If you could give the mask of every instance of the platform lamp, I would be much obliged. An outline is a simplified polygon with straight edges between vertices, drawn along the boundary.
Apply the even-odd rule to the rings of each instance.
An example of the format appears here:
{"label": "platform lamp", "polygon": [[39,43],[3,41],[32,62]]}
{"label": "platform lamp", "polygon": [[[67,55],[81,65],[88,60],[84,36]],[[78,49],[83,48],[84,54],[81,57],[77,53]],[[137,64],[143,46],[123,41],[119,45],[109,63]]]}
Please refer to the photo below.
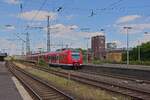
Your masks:
{"label": "platform lamp", "polygon": [[132,29],[132,27],[124,27],[122,28],[126,29],[127,39],[127,65],[129,65],[129,31],[128,33],[129,29]]}

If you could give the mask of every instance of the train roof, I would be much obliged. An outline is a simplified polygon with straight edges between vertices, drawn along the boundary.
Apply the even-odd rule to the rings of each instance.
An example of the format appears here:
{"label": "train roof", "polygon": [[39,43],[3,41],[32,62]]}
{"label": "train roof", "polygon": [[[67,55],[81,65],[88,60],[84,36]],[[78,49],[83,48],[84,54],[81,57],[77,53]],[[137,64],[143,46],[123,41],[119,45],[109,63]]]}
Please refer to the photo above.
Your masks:
{"label": "train roof", "polygon": [[59,53],[72,52],[70,51],[75,52],[79,52],[81,50],[69,49],[61,49],[63,50],[59,50],[51,52],[38,53],[36,53],[28,55],[26,56],[33,56],[44,55],[55,54]]}

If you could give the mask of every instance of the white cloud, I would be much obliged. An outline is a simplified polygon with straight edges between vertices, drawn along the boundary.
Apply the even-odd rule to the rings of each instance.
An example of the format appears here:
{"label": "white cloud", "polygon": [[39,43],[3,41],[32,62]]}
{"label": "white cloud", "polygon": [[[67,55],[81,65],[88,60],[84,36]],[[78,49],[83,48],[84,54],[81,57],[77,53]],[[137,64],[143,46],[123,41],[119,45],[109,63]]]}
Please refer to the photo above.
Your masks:
{"label": "white cloud", "polygon": [[121,33],[126,33],[126,31],[123,27],[127,26],[133,28],[129,30],[129,34],[132,33],[130,34],[134,33],[138,33],[142,32],[147,29],[150,29],[150,23],[143,23],[139,24],[126,24],[118,25],[114,25],[115,28]]}
{"label": "white cloud", "polygon": [[[82,48],[86,49],[87,47],[86,42],[87,44],[87,40],[84,39],[87,37],[91,38],[91,36],[101,35],[105,35],[103,33],[99,32],[78,32],[74,30],[69,31],[71,30],[67,31],[66,34],[64,31],[62,34],[62,32],[55,34],[51,31],[52,35],[51,33],[51,45],[52,43],[51,50],[53,51],[57,49],[63,48],[62,47],[62,43],[64,48],[65,46],[66,48],[66,43],[70,49],[70,47],[73,48]],[[38,48],[44,48],[45,51],[46,49],[46,41],[47,38],[44,39],[46,40],[41,41],[40,41],[34,45],[35,51],[38,51]],[[90,46],[91,42],[89,39],[89,41],[89,47],[92,47]],[[60,29],[64,29],[64,27],[62,28]],[[60,25],[62,27],[63,25],[62,26]]]}
{"label": "white cloud", "polygon": [[[132,27],[132,29],[128,30],[128,33],[131,34],[144,34],[145,29],[146,30],[150,30],[150,23],[139,23],[137,24],[124,24],[118,25],[120,24],[115,24],[114,26],[117,30],[117,32],[118,30],[120,34],[121,33],[126,34],[127,33],[125,29],[122,27],[129,26],[127,27]],[[129,42],[130,46],[130,47],[134,47],[142,43],[146,43],[146,42],[150,41],[150,33],[149,35],[145,35],[141,37],[136,39],[137,40],[133,40],[129,41],[130,43]],[[122,47],[126,47],[126,43],[122,43],[122,45],[121,43]],[[137,42],[140,41],[140,43]]]}
{"label": "white cloud", "polygon": [[[104,35],[104,33],[102,32],[80,32],[75,30],[79,28],[77,25],[70,25],[58,24],[54,24],[56,25],[51,25],[50,30],[51,28],[51,33],[56,35],[57,36],[67,37],[71,38],[78,37],[90,37],[98,35]],[[47,28],[44,28],[44,31],[47,31]]]}
{"label": "white cloud", "polygon": [[138,15],[127,15],[129,16],[124,16],[119,18],[116,22],[117,24],[124,23],[136,20],[137,19],[142,17]]}
{"label": "white cloud", "polygon": [[139,30],[150,29],[150,23],[146,23],[142,24],[133,24],[129,25],[134,28],[132,29]]}
{"label": "white cloud", "polygon": [[43,24],[40,22],[34,22],[30,23],[30,21],[27,25],[32,27],[37,26],[39,26]]}
{"label": "white cloud", "polygon": [[40,22],[31,22],[33,23],[29,22],[27,25],[27,28],[30,29],[43,29],[42,23]]}
{"label": "white cloud", "polygon": [[117,48],[122,48],[126,47],[126,42],[121,40],[115,40],[109,41],[109,40],[105,42],[107,43],[115,43],[117,46]]}
{"label": "white cloud", "polygon": [[[52,44],[61,44],[63,40],[64,44],[68,44],[70,48],[71,47],[74,47],[72,48],[79,47],[86,48],[85,42],[86,44],[85,38],[87,37],[91,38],[93,36],[100,35],[104,35],[104,33],[102,32],[82,32],[78,30],[79,28],[79,26],[75,25],[70,25],[58,24],[54,24],[56,25],[51,25],[51,31],[50,29],[51,34]],[[47,28],[45,28],[44,30],[46,33]],[[60,48],[62,46],[57,47],[56,45],[56,48]],[[89,48],[90,46],[90,39],[89,41]],[[42,47],[41,44],[40,46]]]}
{"label": "white cloud", "polygon": [[131,43],[133,44],[130,44],[134,47],[138,45],[142,45],[140,44],[148,42],[150,41],[150,34],[146,34],[141,38],[137,38],[136,41],[132,41]]}
{"label": "white cloud", "polygon": [[70,36],[73,36],[79,38],[83,38],[83,39],[87,37],[88,38],[90,38],[94,36],[100,35],[104,35],[104,33],[102,32],[75,32],[70,34],[73,34]]}
{"label": "white cloud", "polygon": [[20,3],[20,1],[18,0],[5,0],[3,1],[9,4],[15,4],[15,5]]}
{"label": "white cloud", "polygon": [[90,32],[85,34],[88,34],[86,35],[90,37],[98,35],[104,35],[104,33],[102,32]]}
{"label": "white cloud", "polygon": [[[18,17],[26,20],[43,21],[46,20],[47,16],[50,16],[50,20],[53,20],[56,19],[57,16],[57,13],[54,13],[54,12],[48,12],[48,11],[38,11],[38,10],[32,10],[33,11],[23,12],[23,13],[21,13],[20,15],[18,15]],[[35,17],[35,18],[34,17]],[[34,18],[34,19],[33,18]]]}
{"label": "white cloud", "polygon": [[150,34],[144,35],[144,38],[142,39],[142,43],[144,43],[150,41]]}
{"label": "white cloud", "polygon": [[145,36],[141,39],[140,40],[140,44],[143,43],[149,42],[150,40],[150,34],[146,34],[148,35],[143,35]]}
{"label": "white cloud", "polygon": [[9,26],[11,27],[7,27],[4,29],[9,30],[15,30],[16,29],[15,26]]}
{"label": "white cloud", "polygon": [[[54,24],[56,25],[51,25],[50,29],[52,33],[60,34],[64,34],[67,33],[68,35],[69,32],[73,32],[74,30],[78,28],[78,26],[76,25],[68,25],[58,24]],[[47,28],[44,28],[44,31],[47,31]]]}
{"label": "white cloud", "polygon": [[14,54],[18,54],[17,50],[16,52],[17,47],[15,43],[14,45],[14,43],[7,40],[8,39],[0,38],[0,45],[1,43],[0,48],[2,51],[4,49],[6,53],[7,51],[10,55]]}
{"label": "white cloud", "polygon": [[39,50],[39,48],[46,48],[47,44],[46,46],[46,42],[45,44],[42,40],[41,42],[35,45],[35,50]]}
{"label": "white cloud", "polygon": [[[53,33],[55,37],[61,37],[70,39],[75,40],[77,39],[75,38],[93,37],[92,36],[100,35],[104,35],[104,33],[102,32],[85,32],[77,31],[78,28],[80,28],[76,25],[70,25],[58,24],[54,24],[56,25],[51,25],[50,30],[52,35]],[[47,28],[44,28],[44,31],[47,31]]]}
{"label": "white cloud", "polygon": [[121,47],[123,43],[121,41],[117,40],[113,40],[112,43],[116,43],[117,47]]}
{"label": "white cloud", "polygon": [[6,26],[8,25],[2,27],[2,31],[13,31],[17,28],[16,27],[12,25],[10,25]]}

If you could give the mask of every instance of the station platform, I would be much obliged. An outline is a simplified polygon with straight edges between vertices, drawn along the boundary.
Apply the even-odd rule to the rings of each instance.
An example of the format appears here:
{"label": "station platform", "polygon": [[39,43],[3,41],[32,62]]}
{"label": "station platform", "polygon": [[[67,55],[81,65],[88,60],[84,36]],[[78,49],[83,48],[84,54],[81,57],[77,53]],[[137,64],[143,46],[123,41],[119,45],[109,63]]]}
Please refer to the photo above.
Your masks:
{"label": "station platform", "polygon": [[118,75],[122,75],[134,78],[141,80],[146,80],[150,81],[150,78],[147,76],[150,76],[150,66],[140,65],[134,65],[118,64],[101,64],[97,65],[93,64],[89,64],[81,66],[85,69],[92,70],[96,71],[98,73],[102,73],[109,74],[107,73],[112,74],[118,76]]}
{"label": "station platform", "polygon": [[87,66],[96,67],[104,67],[108,68],[106,67],[111,68],[117,68],[126,69],[130,69],[143,70],[150,71],[150,66],[146,65],[133,65],[119,64],[83,64],[83,66]]}
{"label": "station platform", "polygon": [[16,86],[13,80],[12,79],[12,75],[11,74],[5,66],[5,62],[0,62],[0,100],[23,100],[17,88],[16,87]]}

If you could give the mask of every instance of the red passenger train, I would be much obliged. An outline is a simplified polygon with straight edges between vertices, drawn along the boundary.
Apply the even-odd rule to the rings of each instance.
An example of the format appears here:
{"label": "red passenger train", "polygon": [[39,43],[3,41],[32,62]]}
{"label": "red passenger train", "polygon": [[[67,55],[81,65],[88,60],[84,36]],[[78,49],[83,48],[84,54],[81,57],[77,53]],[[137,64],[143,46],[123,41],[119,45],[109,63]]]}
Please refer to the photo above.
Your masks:
{"label": "red passenger train", "polygon": [[40,60],[41,59],[42,59],[50,65],[66,66],[73,67],[71,68],[76,69],[81,68],[82,62],[83,64],[83,59],[81,51],[73,50],[68,50],[70,49],[66,50],[65,50],[53,52],[44,53],[40,53],[29,55],[27,55],[27,60],[33,61],[36,62]]}

